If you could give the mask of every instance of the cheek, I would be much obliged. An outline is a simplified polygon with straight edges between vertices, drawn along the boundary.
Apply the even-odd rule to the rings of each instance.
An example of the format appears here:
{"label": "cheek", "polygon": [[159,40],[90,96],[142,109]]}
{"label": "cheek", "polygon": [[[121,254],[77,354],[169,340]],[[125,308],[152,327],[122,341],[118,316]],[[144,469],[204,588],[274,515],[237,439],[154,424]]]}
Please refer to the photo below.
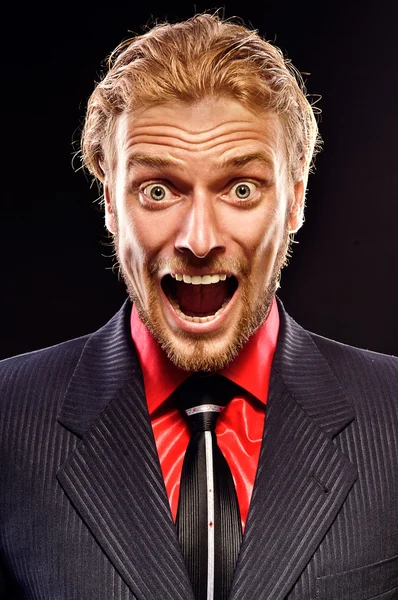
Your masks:
{"label": "cheek", "polygon": [[117,233],[116,240],[118,253],[118,257],[124,270],[128,273],[130,278],[135,278],[134,276],[139,270],[139,266],[145,262],[146,251],[144,246],[145,236],[137,225],[137,221],[123,209],[119,208],[117,218]]}
{"label": "cheek", "polygon": [[285,217],[276,207],[273,211],[269,205],[264,209],[250,213],[245,218],[241,218],[235,239],[237,240],[239,245],[243,248],[249,260],[259,255],[264,261],[264,255],[269,253],[270,257],[277,251],[282,240],[285,227]]}
{"label": "cheek", "polygon": [[144,251],[139,233],[133,223],[122,218],[119,218],[118,229],[118,233],[119,253],[121,258],[128,259],[132,257],[139,259],[143,257]]}
{"label": "cheek", "polygon": [[147,265],[161,257],[169,247],[171,236],[166,224],[164,217],[159,214],[151,214],[147,212],[143,215],[140,210],[128,213],[119,214],[119,252],[120,258],[126,266],[128,264],[130,269],[134,268],[137,272],[141,271],[143,266]]}

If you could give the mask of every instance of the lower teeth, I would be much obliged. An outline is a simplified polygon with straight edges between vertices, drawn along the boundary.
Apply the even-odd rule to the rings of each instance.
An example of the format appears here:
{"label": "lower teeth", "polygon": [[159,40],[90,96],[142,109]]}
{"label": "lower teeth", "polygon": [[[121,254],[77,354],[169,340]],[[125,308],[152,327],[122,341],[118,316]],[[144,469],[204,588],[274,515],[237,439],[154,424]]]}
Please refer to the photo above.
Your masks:
{"label": "lower teeth", "polygon": [[205,317],[189,316],[182,312],[178,304],[172,301],[170,301],[177,314],[182,318],[187,321],[191,322],[202,323],[209,322],[214,320],[223,312],[227,305],[230,299],[226,299],[220,308],[216,312],[214,315],[207,316]]}

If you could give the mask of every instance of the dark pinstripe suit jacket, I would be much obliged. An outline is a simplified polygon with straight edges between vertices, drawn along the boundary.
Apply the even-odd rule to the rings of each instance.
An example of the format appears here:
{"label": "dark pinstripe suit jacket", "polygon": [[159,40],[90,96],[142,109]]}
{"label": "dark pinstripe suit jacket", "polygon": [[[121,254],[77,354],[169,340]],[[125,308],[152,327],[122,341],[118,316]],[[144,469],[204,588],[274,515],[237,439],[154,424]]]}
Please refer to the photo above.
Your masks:
{"label": "dark pinstripe suit jacket", "polygon": [[[128,330],[129,303],[101,331],[48,349],[4,361],[0,368],[0,526],[1,598],[45,600],[193,600],[168,504],[146,406],[141,372]],[[262,450],[248,520],[230,600],[390,600],[398,598],[398,447],[397,420],[398,360],[389,357],[345,346],[305,332],[281,309],[281,330],[273,366]]]}

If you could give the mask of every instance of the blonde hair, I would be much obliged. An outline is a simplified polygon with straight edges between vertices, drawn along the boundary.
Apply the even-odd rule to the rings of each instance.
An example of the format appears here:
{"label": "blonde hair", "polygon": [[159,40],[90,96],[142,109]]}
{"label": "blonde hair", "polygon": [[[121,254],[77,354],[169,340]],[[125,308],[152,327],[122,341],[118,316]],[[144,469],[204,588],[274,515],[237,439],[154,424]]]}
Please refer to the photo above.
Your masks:
{"label": "blonde hair", "polygon": [[96,87],[89,100],[82,138],[82,163],[99,181],[103,183],[104,173],[101,165],[110,161],[117,116],[137,108],[178,100],[190,103],[209,97],[228,97],[238,101],[249,108],[261,111],[272,110],[280,116],[284,129],[289,170],[294,181],[299,180],[303,175],[306,182],[313,158],[320,145],[320,140],[313,108],[307,99],[305,87],[301,76],[289,60],[285,59],[280,49],[261,38],[256,31],[252,31],[237,23],[220,19],[217,15],[199,14],[186,21],[173,24],[165,23],[154,27],[145,34],[131,38],[121,43],[109,57],[107,74]]}

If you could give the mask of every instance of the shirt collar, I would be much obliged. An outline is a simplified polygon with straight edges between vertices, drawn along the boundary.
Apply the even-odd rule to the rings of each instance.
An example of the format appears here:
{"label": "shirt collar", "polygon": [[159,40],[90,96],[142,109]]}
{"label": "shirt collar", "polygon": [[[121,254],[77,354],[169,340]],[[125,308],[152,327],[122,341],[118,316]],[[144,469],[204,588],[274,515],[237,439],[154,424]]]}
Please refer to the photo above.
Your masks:
{"label": "shirt collar", "polygon": [[[243,347],[236,358],[220,372],[253,395],[262,402],[266,404],[271,365],[277,342],[279,327],[279,315],[275,297],[269,314],[265,322],[260,326]],[[191,373],[181,370],[171,362],[140,319],[135,306],[133,305],[131,315],[131,334],[136,347],[142,371],[149,413],[152,414]]]}

